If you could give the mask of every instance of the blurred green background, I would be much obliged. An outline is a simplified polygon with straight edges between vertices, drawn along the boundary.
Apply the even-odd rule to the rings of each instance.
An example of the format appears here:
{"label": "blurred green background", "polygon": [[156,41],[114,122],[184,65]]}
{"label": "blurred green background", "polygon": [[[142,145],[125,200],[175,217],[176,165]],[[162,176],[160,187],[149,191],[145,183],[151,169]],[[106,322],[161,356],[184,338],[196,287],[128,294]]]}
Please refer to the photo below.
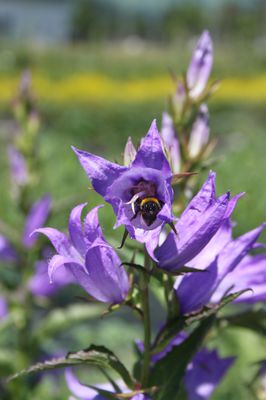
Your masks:
{"label": "blurred green background", "polygon": [[[29,68],[33,74],[33,86],[42,118],[41,145],[42,177],[40,186],[32,196],[34,200],[47,191],[52,194],[56,211],[50,224],[64,229],[69,211],[78,202],[88,201],[90,207],[100,202],[100,198],[88,189],[89,183],[70,148],[71,144],[120,162],[125,142],[130,134],[136,144],[147,131],[152,119],[156,118],[160,126],[161,115],[166,106],[166,95],[172,87],[169,70],[179,75],[185,72],[197,39],[203,29],[209,29],[214,41],[214,64],[212,80],[221,79],[221,87],[210,103],[211,134],[219,140],[214,156],[218,161],[212,168],[217,171],[217,186],[219,194],[229,189],[234,193],[246,191],[246,195],[240,202],[234,214],[236,234],[240,234],[265,220],[266,183],[265,179],[266,163],[266,1],[157,1],[88,0],[84,1],[22,1],[0,0],[0,131],[0,219],[16,228],[23,223],[15,208],[10,201],[8,164],[6,150],[14,129],[10,104],[16,93],[15,89],[22,71]],[[139,324],[123,313],[105,319],[71,328],[59,338],[63,350],[76,349],[88,346],[91,342],[104,343],[121,355],[122,359],[132,361],[131,340],[141,334]],[[218,340],[214,340],[223,355],[238,354],[238,361],[214,396],[217,399],[250,399],[249,393],[240,380],[248,381],[251,362],[266,356],[265,340],[249,332],[232,329],[224,332]],[[101,212],[101,219],[106,233],[114,244],[120,241],[122,230],[111,231],[115,219],[106,205],[108,212]],[[53,390],[46,377],[35,398],[62,398],[61,389]],[[228,90],[222,94],[223,80]],[[202,182],[207,172],[200,177]]]}

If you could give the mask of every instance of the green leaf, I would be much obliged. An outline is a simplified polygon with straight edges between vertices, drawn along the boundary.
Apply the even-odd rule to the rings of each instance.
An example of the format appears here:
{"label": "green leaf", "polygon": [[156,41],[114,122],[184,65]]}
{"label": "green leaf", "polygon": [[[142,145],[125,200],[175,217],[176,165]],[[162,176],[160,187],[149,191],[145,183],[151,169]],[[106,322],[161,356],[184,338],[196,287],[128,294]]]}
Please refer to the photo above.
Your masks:
{"label": "green leaf", "polygon": [[181,345],[175,347],[163,358],[156,363],[151,373],[149,385],[155,385],[159,386],[159,390],[155,397],[156,400],[173,400],[177,399],[177,395],[180,388],[180,385],[188,364],[201,345],[203,341],[213,324],[214,320],[214,316],[212,316],[201,322],[197,328],[192,333]]}
{"label": "green leaf", "polygon": [[101,305],[89,304],[75,304],[63,309],[59,308],[54,310],[50,312],[46,318],[42,319],[41,323],[35,330],[35,339],[40,340],[43,338],[52,337],[59,332],[61,332],[69,327],[73,326],[75,324],[102,316],[101,315],[105,308]]}
{"label": "green leaf", "polygon": [[111,369],[117,372],[121,377],[129,388],[133,389],[135,384],[133,379],[126,368],[116,356],[110,350],[103,346],[92,345],[87,349],[76,352],[70,353],[65,357],[56,358],[42,363],[38,363],[10,377],[9,381],[10,380],[32,373],[42,371],[59,368],[67,367],[73,365],[83,364],[87,364],[105,369]]}
{"label": "green leaf", "polygon": [[203,308],[196,312],[191,313],[185,316],[182,316],[173,320],[168,321],[168,322],[155,340],[155,345],[153,351],[155,353],[162,351],[169,342],[178,332],[196,322],[198,322],[211,316],[217,313],[218,311],[250,289],[245,289],[229,295],[224,297],[221,302],[215,305],[204,306]]}

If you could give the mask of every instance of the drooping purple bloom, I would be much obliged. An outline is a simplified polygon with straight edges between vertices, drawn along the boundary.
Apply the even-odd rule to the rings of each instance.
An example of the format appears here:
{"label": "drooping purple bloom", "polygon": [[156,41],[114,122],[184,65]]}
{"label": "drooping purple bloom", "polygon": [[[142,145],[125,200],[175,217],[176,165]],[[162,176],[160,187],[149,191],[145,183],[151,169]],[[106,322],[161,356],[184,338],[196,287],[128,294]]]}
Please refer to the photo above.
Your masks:
{"label": "drooping purple bloom", "polygon": [[129,288],[129,284],[127,275],[118,256],[112,247],[105,240],[98,219],[98,207],[93,208],[87,215],[82,226],[81,219],[81,213],[86,204],[80,204],[73,209],[70,215],[69,222],[69,238],[63,233],[53,228],[46,228],[38,229],[34,232],[42,233],[47,236],[55,248],[57,255],[53,256],[49,263],[48,271],[51,282],[59,274],[64,273],[64,267],[73,275],[73,283],[76,283],[83,287],[91,296],[100,301],[114,304],[123,302],[127,295]]}
{"label": "drooping purple bloom", "polygon": [[195,355],[192,361],[188,366],[185,375],[184,380],[184,384],[187,394],[189,400],[205,400],[209,399],[215,389],[221,381],[229,368],[231,367],[235,359],[234,357],[220,358],[216,350],[211,351],[205,348],[204,348]]}
{"label": "drooping purple bloom", "polygon": [[[80,162],[91,181],[94,189],[108,202],[112,205],[117,217],[115,227],[124,225],[132,238],[145,242],[149,241],[156,232],[151,232],[157,229],[157,236],[163,224],[172,222],[174,218],[172,214],[173,190],[171,186],[172,173],[168,162],[163,151],[162,142],[154,120],[147,134],[142,140],[141,144],[132,163],[128,166],[122,166],[108,161],[98,156],[73,148]],[[140,211],[140,204],[144,198],[156,198],[157,205],[152,204],[156,209],[151,210],[152,218],[147,221]]]}
{"label": "drooping purple bloom", "polygon": [[47,219],[51,209],[51,199],[49,195],[46,195],[33,204],[27,217],[25,223],[22,240],[23,245],[27,248],[31,248],[35,243],[37,239],[33,236],[31,236],[31,233],[38,228],[40,228],[43,226]]}
{"label": "drooping purple bloom", "polygon": [[12,180],[12,184],[18,186],[23,186],[27,184],[29,180],[29,175],[27,165],[25,159],[21,153],[14,147],[13,146],[9,146],[8,150],[8,154],[10,169],[11,176]]}
{"label": "drooping purple bloom", "polygon": [[28,283],[28,287],[30,291],[34,296],[39,297],[49,297],[56,293],[60,288],[66,285],[73,283],[73,277],[69,270],[63,266],[62,266],[60,271],[53,277],[53,282],[49,282],[48,271],[48,263],[45,261],[38,261],[35,265],[35,273],[32,277]]}
{"label": "drooping purple bloom", "polygon": [[209,126],[209,120],[208,109],[206,104],[202,104],[200,107],[198,116],[192,127],[188,147],[189,155],[193,158],[198,156],[204,149],[208,142],[210,129]]}
{"label": "drooping purple bloom", "polygon": [[17,260],[18,258],[18,256],[15,250],[11,244],[4,235],[0,235],[0,261],[9,262],[13,262]]}
{"label": "drooping purple bloom", "polygon": [[203,92],[206,87],[207,82],[212,68],[213,60],[213,51],[212,40],[208,31],[204,31],[200,37],[193,54],[190,64],[188,68],[186,77],[187,81],[187,85],[189,89],[189,94],[191,98],[195,99],[199,97]]}
{"label": "drooping purple bloom", "polygon": [[8,305],[6,299],[2,296],[0,296],[0,320],[3,319],[7,316],[8,312]]}
{"label": "drooping purple bloom", "polygon": [[[67,385],[72,394],[76,396],[80,400],[107,400],[105,396],[99,395],[97,391],[88,387],[88,386],[81,384],[70,368],[67,368],[65,374]],[[102,384],[97,385],[98,388],[109,392],[114,394],[114,387],[109,383]],[[148,400],[150,399],[147,395],[143,394],[138,394],[131,397],[131,400]],[[124,393],[130,393],[123,381],[115,382]]]}
{"label": "drooping purple bloom", "polygon": [[[219,247],[215,241],[215,236],[213,240],[214,247],[212,252],[210,244],[202,251],[207,255],[208,252],[215,256],[210,262],[210,256],[204,256],[204,254],[198,256],[198,264],[192,262],[191,264],[205,270],[203,273],[192,273],[176,280],[175,287],[176,294],[180,305],[180,311],[183,315],[200,309],[211,302],[216,302],[220,300],[232,287],[228,285],[224,286],[223,280],[227,279],[227,276],[230,275],[241,261],[254,246],[265,224],[237,238],[226,243],[219,252]],[[238,285],[236,290],[243,290],[249,288],[244,285],[248,282],[243,280],[244,286]],[[219,287],[222,283],[224,291],[222,293]],[[219,231],[216,239],[217,241],[221,235]],[[217,291],[218,289],[219,297],[217,298]],[[218,255],[214,254],[218,250]]]}
{"label": "drooping purple bloom", "polygon": [[236,195],[230,200],[230,194],[228,193],[216,198],[215,189],[215,172],[210,172],[208,178],[196,196],[191,201],[186,208],[175,225],[178,235],[171,231],[164,242],[152,252],[149,247],[148,250],[152,257],[156,259],[160,268],[170,271],[174,271],[185,265],[197,255],[208,243],[216,233],[223,223],[231,214],[238,200],[243,194]]}
{"label": "drooping purple bloom", "polygon": [[161,137],[162,137],[165,149],[173,174],[179,173],[181,168],[181,157],[179,143],[176,134],[173,121],[171,117],[168,113],[164,112],[162,118]]}

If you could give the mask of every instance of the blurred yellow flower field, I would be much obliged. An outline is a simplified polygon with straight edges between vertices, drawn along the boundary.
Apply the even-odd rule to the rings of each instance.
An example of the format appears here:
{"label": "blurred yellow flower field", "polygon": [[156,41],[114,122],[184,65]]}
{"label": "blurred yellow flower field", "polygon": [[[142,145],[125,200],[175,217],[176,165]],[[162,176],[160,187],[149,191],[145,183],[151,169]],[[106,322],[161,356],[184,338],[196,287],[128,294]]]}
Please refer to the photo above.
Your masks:
{"label": "blurred yellow flower field", "polygon": [[[68,102],[92,102],[96,103],[101,102],[129,102],[150,101],[166,97],[175,87],[167,75],[156,76],[149,79],[115,80],[105,75],[94,73],[83,73],[69,76],[59,80],[53,80],[39,73],[33,73],[34,90],[38,94],[38,98],[42,100],[61,103]],[[266,75],[261,75],[250,78],[228,78],[224,80],[214,96],[214,100],[219,101],[262,102],[266,100]],[[0,95],[0,101],[5,102],[11,100],[19,81],[19,76],[15,77],[0,77],[0,84],[1,90]]]}

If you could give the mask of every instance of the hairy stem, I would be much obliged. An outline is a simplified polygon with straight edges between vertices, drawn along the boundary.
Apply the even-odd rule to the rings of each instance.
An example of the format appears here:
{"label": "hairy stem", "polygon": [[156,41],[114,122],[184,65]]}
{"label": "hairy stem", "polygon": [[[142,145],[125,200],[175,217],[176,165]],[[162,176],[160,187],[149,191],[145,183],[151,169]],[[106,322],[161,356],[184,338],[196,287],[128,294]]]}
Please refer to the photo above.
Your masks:
{"label": "hairy stem", "polygon": [[[141,376],[141,384],[144,389],[147,385],[148,381],[150,361],[151,355],[150,350],[151,352],[151,331],[150,318],[149,295],[148,287],[149,281],[149,276],[143,272],[140,277],[140,286],[142,309],[143,313],[144,335],[144,348],[142,369]],[[148,272],[150,268],[150,259],[145,249],[145,268]]]}

